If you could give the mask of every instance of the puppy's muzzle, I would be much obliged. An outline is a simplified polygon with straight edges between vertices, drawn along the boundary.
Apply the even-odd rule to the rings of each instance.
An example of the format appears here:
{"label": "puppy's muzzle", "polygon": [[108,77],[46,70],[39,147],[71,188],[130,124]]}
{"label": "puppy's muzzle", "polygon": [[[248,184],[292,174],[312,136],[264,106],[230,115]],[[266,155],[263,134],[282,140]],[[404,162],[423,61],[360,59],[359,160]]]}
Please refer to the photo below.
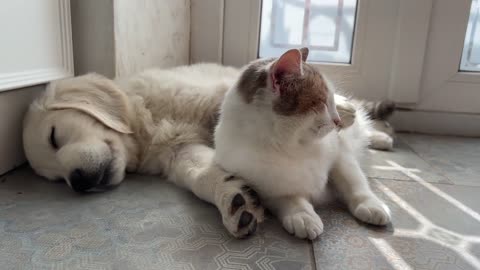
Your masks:
{"label": "puppy's muzzle", "polygon": [[109,182],[111,176],[110,169],[110,165],[100,169],[93,172],[90,172],[83,169],[77,168],[72,171],[69,176],[69,181],[72,188],[75,192],[79,192],[81,193],[89,191],[95,188],[101,188],[106,186]]}

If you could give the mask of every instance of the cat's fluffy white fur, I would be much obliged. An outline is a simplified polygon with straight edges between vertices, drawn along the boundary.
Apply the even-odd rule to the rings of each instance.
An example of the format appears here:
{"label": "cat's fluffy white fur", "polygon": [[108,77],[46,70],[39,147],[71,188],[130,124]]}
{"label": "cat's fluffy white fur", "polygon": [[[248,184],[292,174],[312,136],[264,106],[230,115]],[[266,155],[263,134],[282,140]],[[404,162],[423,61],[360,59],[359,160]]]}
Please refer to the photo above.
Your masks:
{"label": "cat's fluffy white fur", "polygon": [[[240,94],[238,83],[227,92],[221,108],[221,117],[215,133],[215,159],[223,168],[244,178],[259,192],[263,205],[270,209],[279,219],[287,231],[301,238],[316,239],[323,231],[323,223],[314,209],[331,191],[330,186],[334,188],[335,192],[344,200],[353,215],[359,219],[370,224],[383,225],[390,222],[389,208],[371,191],[367,179],[359,165],[374,130],[362,107],[351,102],[342,96],[335,95],[337,107],[343,103],[356,109],[356,117],[351,126],[340,131],[334,130],[322,138],[305,141],[301,139],[305,132],[295,124],[302,121],[285,121],[287,126],[279,127],[281,117],[272,112],[271,106],[263,106],[256,103],[247,103]],[[330,83],[329,88],[334,89]],[[270,91],[264,91],[269,95]]]}

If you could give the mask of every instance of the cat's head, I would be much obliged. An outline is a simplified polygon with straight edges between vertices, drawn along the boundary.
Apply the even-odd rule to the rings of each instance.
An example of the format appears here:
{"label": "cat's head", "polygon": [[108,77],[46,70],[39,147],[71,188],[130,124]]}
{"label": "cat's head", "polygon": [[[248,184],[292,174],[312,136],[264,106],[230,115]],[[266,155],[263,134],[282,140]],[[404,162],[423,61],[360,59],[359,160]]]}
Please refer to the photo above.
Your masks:
{"label": "cat's head", "polygon": [[274,116],[284,125],[303,130],[318,138],[324,136],[342,124],[335,105],[334,89],[322,74],[314,67],[306,62],[308,55],[308,48],[289,50],[277,59],[258,60],[251,63],[244,69],[236,87],[244,102],[258,106],[262,106],[270,108]]}

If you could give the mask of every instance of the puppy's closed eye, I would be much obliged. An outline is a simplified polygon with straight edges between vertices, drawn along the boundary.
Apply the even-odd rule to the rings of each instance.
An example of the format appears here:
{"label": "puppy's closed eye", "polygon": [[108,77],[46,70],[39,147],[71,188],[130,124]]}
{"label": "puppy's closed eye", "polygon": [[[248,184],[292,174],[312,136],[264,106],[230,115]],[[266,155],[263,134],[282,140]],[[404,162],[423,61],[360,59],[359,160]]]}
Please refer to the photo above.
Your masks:
{"label": "puppy's closed eye", "polygon": [[58,146],[55,135],[55,129],[54,125],[51,129],[50,137],[49,138],[49,142],[53,149],[58,149]]}

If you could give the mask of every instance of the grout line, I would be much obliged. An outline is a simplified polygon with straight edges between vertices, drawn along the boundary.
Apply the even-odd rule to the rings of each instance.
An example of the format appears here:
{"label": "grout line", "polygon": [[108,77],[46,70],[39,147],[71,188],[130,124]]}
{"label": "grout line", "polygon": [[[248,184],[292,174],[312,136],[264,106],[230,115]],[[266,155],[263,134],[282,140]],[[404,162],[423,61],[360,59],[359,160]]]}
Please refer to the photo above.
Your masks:
{"label": "grout line", "polygon": [[[369,179],[380,181],[384,181],[383,180],[400,182],[413,183],[418,183],[417,181],[413,180],[408,180],[398,179],[379,177],[372,177],[368,176],[368,180]],[[435,185],[454,186],[463,187],[467,187],[480,188],[480,185],[474,185],[460,184],[450,183],[432,182],[426,181],[427,183]]]}
{"label": "grout line", "polygon": [[[371,176],[367,175],[365,176],[369,179],[384,180],[389,180],[403,182],[417,182],[407,177],[408,179],[391,178],[382,176]],[[450,181],[449,183],[432,181],[426,180],[425,181],[432,184],[436,184],[453,185],[457,185],[453,183],[448,179],[446,180]]]}
{"label": "grout line", "polygon": [[450,186],[467,187],[480,188],[480,185],[475,185],[461,184],[451,183],[453,184],[447,183],[434,183],[428,182],[426,183],[432,184],[445,185]]}
{"label": "grout line", "polygon": [[[415,180],[409,179],[400,179],[392,178],[372,176],[367,176],[368,179],[382,180],[386,180],[402,182],[416,182]],[[439,182],[425,181],[432,184],[440,184],[449,185],[453,185],[455,184],[447,183],[441,183]]]}
{"label": "grout line", "polygon": [[315,257],[316,257],[315,255],[314,244],[312,240],[309,240],[311,255],[310,258],[311,258],[312,270],[317,270],[316,260]]}
{"label": "grout line", "polygon": [[380,238],[368,237],[368,239],[376,248],[379,252],[387,261],[393,269],[398,270],[413,270],[410,266],[401,255],[397,253],[393,247],[384,239]]}

